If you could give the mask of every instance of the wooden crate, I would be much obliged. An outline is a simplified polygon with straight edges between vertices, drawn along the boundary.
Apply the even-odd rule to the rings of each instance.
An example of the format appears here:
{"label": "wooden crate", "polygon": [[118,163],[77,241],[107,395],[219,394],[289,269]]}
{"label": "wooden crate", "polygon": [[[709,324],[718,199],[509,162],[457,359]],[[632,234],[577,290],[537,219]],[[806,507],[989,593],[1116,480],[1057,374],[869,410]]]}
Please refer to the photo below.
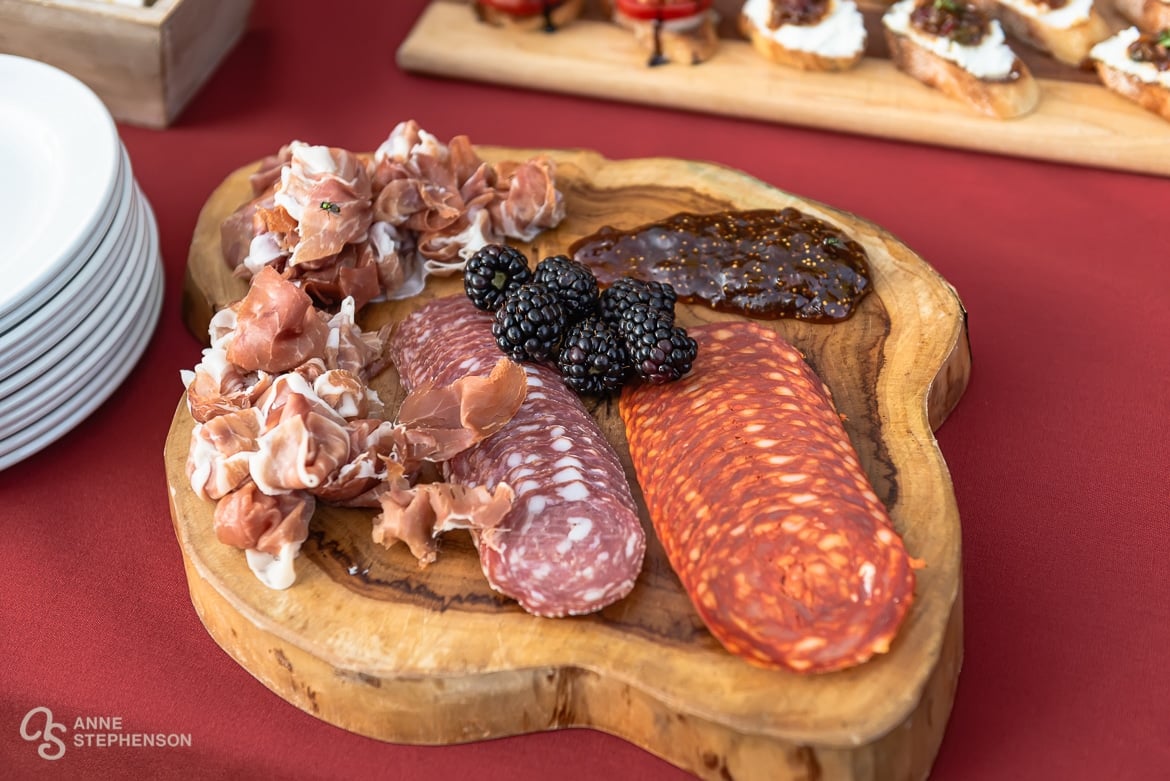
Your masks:
{"label": "wooden crate", "polygon": [[37,59],[65,70],[89,85],[103,100],[116,119],[143,126],[161,128],[170,125],[244,32],[252,4],[251,0],[156,0],[144,8],[90,0],[0,0],[0,52]]}

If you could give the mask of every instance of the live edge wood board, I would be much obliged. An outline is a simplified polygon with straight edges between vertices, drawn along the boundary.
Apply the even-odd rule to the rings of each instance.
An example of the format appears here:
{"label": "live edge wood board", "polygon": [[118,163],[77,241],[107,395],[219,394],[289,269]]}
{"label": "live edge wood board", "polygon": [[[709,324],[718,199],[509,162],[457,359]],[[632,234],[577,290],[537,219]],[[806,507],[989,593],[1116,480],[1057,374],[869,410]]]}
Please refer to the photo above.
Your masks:
{"label": "live edge wood board", "polygon": [[[1065,66],[1015,41],[1012,46],[1038,77],[1042,96],[1035,112],[1009,121],[984,117],[898,71],[889,60],[880,25],[880,14],[892,0],[859,0],[869,33],[866,55],[856,69],[838,73],[803,72],[766,62],[735,30],[734,20],[743,0],[715,0],[722,15],[720,48],[713,58],[699,65],[674,64],[648,68],[647,55],[624,30],[602,18],[597,10],[551,34],[499,29],[478,22],[465,0],[437,0],[429,4],[396,54],[399,65],[406,70],[448,77],[717,114],[1021,157],[1170,176],[1170,123],[1102,87],[1094,74]],[[1097,6],[1115,30],[1124,25],[1108,0],[1097,0]]]}
{"label": "live edge wood board", "polygon": [[[782,192],[739,172],[713,165],[668,159],[609,161],[589,151],[552,151],[569,215],[559,228],[524,246],[532,258],[563,251],[573,240],[606,224],[628,227],[685,211],[794,206],[845,228],[866,247],[876,285],[854,317],[843,324],[770,323],[801,349],[830,387],[865,467],[912,555],[923,560],[913,609],[889,653],[850,671],[810,676],[758,669],[726,653],[701,625],[646,521],[649,545],[643,572],[630,596],[593,616],[555,620],[532,617],[488,588],[470,540],[462,533],[447,535],[438,562],[421,570],[403,546],[387,550],[370,542],[370,512],[319,508],[297,566],[298,580],[288,591],[269,591],[250,573],[241,552],[215,541],[211,506],[194,496],[183,473],[192,423],[181,401],[167,440],[165,457],[174,524],[195,608],[215,641],[267,687],[296,706],[344,729],[396,743],[446,744],[567,727],[590,727],[620,736],[704,778],[735,779],[920,779],[927,776],[948,721],[962,656],[960,524],[949,475],[933,435],[966,388],[970,364],[964,309],[954,290],[924,260],[879,227],[852,215]],[[248,166],[232,174],[211,196],[200,216],[190,252],[184,307],[187,324],[203,338],[212,311],[243,296],[245,284],[229,274],[220,256],[220,220],[248,198]],[[456,279],[431,284],[417,301],[369,305],[361,317],[367,329],[397,320],[423,299],[461,290]],[[616,405],[597,404],[593,411],[623,460],[640,503]],[[392,408],[402,394],[392,367],[374,383]],[[730,317],[696,307],[679,307],[685,324]],[[525,159],[535,151],[480,147],[486,159]]]}

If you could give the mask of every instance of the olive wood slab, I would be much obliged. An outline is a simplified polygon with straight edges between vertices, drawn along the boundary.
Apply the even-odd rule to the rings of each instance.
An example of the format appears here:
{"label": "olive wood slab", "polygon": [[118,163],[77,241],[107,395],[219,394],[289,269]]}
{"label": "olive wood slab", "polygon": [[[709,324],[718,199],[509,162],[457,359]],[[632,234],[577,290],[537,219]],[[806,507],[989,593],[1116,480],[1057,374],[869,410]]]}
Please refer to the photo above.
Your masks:
{"label": "olive wood slab", "polygon": [[[397,52],[397,63],[406,70],[453,78],[723,115],[1035,159],[1170,176],[1170,123],[1103,87],[1093,72],[1066,66],[1013,40],[1013,48],[1038,78],[1041,94],[1037,108],[1026,116],[1007,121],[986,117],[897,70],[889,59],[880,24],[880,14],[893,0],[859,0],[869,34],[865,56],[857,68],[837,73],[806,72],[773,64],[761,57],[735,29],[734,22],[743,0],[715,0],[722,15],[720,47],[714,57],[700,65],[674,64],[648,68],[647,55],[624,30],[600,16],[597,10],[551,34],[496,28],[480,23],[463,0],[436,0],[428,5]],[[1123,23],[1107,1],[1096,4],[1113,29],[1121,29]]]}
{"label": "olive wood slab", "polygon": [[[800,348],[830,387],[867,471],[913,556],[923,560],[914,607],[889,653],[849,671],[812,676],[759,669],[725,653],[700,623],[651,532],[643,571],[631,596],[592,616],[564,619],[533,618],[488,588],[469,538],[461,533],[446,536],[438,561],[422,571],[403,546],[387,550],[370,542],[370,511],[319,508],[297,565],[298,581],[285,592],[269,591],[250,573],[241,552],[218,543],[212,530],[212,506],[194,496],[183,473],[192,422],[180,401],[164,451],[173,519],[195,609],[216,642],[267,687],[299,708],[347,730],[393,742],[445,744],[568,727],[589,727],[612,733],[706,779],[830,779],[925,778],[940,744],[951,708],[962,656],[960,524],[950,478],[933,435],[966,388],[970,367],[965,311],[954,290],[927,263],[879,227],[853,216],[781,191],[739,172],[709,164],[667,159],[609,161],[589,151],[557,151],[558,184],[567,199],[567,220],[526,248],[534,259],[565,250],[572,241],[606,224],[629,227],[684,211],[794,206],[846,228],[869,252],[876,287],[851,320],[833,326],[774,320],[771,324]],[[209,314],[241,296],[246,288],[226,270],[219,248],[219,222],[249,196],[246,167],[234,173],[211,195],[200,216],[190,251],[184,306],[188,327],[205,338]],[[422,299],[461,290],[457,279],[432,283],[415,301],[369,305],[361,316],[367,329],[399,318]],[[593,411],[623,460],[640,503],[616,405],[597,404]],[[374,381],[391,405],[402,396],[392,367]],[[734,316],[680,305],[679,318],[688,324]],[[524,159],[535,151],[480,147],[485,159]]]}

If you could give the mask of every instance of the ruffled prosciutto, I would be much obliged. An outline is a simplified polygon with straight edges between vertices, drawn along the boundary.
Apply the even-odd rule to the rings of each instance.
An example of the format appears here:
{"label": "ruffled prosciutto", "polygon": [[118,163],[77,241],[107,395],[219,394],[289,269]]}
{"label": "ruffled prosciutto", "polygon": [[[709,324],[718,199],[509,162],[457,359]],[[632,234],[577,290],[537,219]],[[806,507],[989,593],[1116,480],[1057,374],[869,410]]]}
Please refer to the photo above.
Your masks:
{"label": "ruffled prosciutto", "polygon": [[254,371],[280,372],[294,368],[312,357],[322,354],[330,330],[324,315],[314,308],[308,295],[270,268],[265,268],[254,278],[247,294],[240,302],[236,311],[237,325],[226,354],[229,361],[242,369]]}
{"label": "ruffled prosciutto", "polygon": [[429,274],[446,274],[484,245],[502,240],[485,210],[496,197],[494,168],[480,159],[466,136],[456,136],[445,146],[412,121],[398,125],[375,155],[374,182],[380,189],[373,208],[376,218],[413,231],[418,235],[417,247]]}
{"label": "ruffled prosciutto", "polygon": [[353,153],[342,149],[291,142],[289,163],[283,166],[274,199],[276,205],[282,207],[296,221],[299,240],[293,250],[288,264],[294,266],[336,256],[346,244],[364,242],[372,219],[372,195],[370,178],[365,162]]}
{"label": "ruffled prosciutto", "polygon": [[456,529],[473,529],[483,533],[496,527],[512,506],[515,494],[507,483],[499,483],[492,489],[444,483],[427,483],[411,487],[404,482],[391,488],[381,496],[382,513],[375,517],[372,533],[373,541],[388,548],[399,542],[405,543],[422,568],[435,561],[438,553],[438,538],[443,532]]}
{"label": "ruffled prosciutto", "polygon": [[358,507],[378,507],[381,495],[392,482],[405,478],[405,468],[400,453],[404,436],[402,428],[389,421],[373,419],[351,420],[347,425],[350,442],[349,456],[344,464],[323,484],[312,490],[313,494],[322,501],[332,505]]}
{"label": "ruffled prosciutto", "polygon": [[188,408],[194,420],[201,423],[209,421],[215,417],[251,407],[271,385],[272,375],[265,372],[247,372],[228,361],[225,349],[212,347],[204,350],[202,360],[192,372],[186,370],[181,373],[186,390]]}
{"label": "ruffled prosciutto", "polygon": [[263,425],[263,419],[258,410],[251,408],[217,416],[195,427],[192,434],[187,463],[187,476],[196,494],[204,500],[217,500],[235,490],[249,480],[251,459],[257,448],[257,440]]}
{"label": "ruffled prosciutto", "polygon": [[[258,213],[274,207],[274,188],[263,192],[228,216],[220,226],[221,251],[227,264],[230,268],[238,271],[252,252],[253,241],[258,237],[256,222]],[[276,255],[280,254],[279,247],[276,247]]]}
{"label": "ruffled prosciutto", "polygon": [[343,418],[347,420],[369,417],[372,412],[379,412],[383,409],[379,397],[358,376],[347,370],[333,369],[318,375],[313,381],[313,390],[317,396]]}
{"label": "ruffled prosciutto", "polygon": [[263,431],[256,440],[256,451],[249,461],[250,477],[263,492],[273,494],[296,490],[311,490],[327,482],[329,478],[347,459],[350,445],[344,419],[318,397],[305,379],[298,373],[280,375],[259,403],[264,418]]}
{"label": "ruffled prosciutto", "polygon": [[222,499],[215,508],[213,520],[216,537],[222,543],[244,549],[249,566],[260,580],[272,589],[286,589],[295,581],[294,560],[307,536],[309,523],[317,503],[311,495],[300,492],[271,495],[261,491],[255,484],[248,482]]}
{"label": "ruffled prosciutto", "polygon": [[337,313],[328,320],[328,333],[324,348],[325,365],[330,369],[345,370],[366,381],[384,368],[388,360],[385,354],[385,347],[390,331],[390,325],[376,332],[365,332],[357,324],[355,303],[351,300],[345,300]]}
{"label": "ruffled prosciutto", "polygon": [[541,156],[523,163],[505,162],[497,166],[498,188],[502,196],[490,206],[495,228],[504,235],[529,242],[544,229],[553,228],[561,222],[565,215],[565,207],[562,194],[555,188],[555,162],[549,158]]}
{"label": "ruffled prosciutto", "polygon": [[372,300],[404,298],[419,293],[429,276],[460,272],[467,258],[483,246],[513,238],[531,240],[539,231],[556,226],[564,215],[563,196],[555,189],[555,166],[548,158],[491,165],[480,158],[467,136],[455,136],[446,145],[411,120],[397,124],[370,162],[345,150],[293,142],[263,161],[250,179],[256,198],[225,220],[220,234],[225,259],[238,275],[249,278],[269,266],[298,283],[321,306],[332,307],[351,296],[359,307]]}
{"label": "ruffled prosciutto", "polygon": [[282,169],[290,163],[292,155],[292,144],[286,144],[275,154],[265,157],[250,176],[249,181],[253,194],[257,196],[266,191],[273,190],[280,180]]}
{"label": "ruffled prosciutto", "polygon": [[397,418],[398,422],[408,433],[406,459],[413,460],[444,461],[493,434],[511,420],[526,396],[527,384],[526,375],[521,365],[502,357],[487,376],[465,376],[446,386],[422,386],[410,392],[400,407]]}

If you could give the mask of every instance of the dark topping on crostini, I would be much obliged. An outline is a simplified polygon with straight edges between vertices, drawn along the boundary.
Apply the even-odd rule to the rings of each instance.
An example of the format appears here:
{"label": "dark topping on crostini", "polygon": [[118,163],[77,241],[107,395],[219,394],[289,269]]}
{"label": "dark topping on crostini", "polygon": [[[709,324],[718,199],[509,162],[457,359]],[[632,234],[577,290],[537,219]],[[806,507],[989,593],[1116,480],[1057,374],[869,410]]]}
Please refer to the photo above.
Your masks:
{"label": "dark topping on crostini", "polygon": [[947,38],[958,44],[966,46],[977,46],[990,29],[988,17],[974,5],[960,0],[920,0],[910,17],[911,24],[920,31],[930,35]]}
{"label": "dark topping on crostini", "polygon": [[1157,33],[1142,33],[1127,49],[1127,53],[1132,61],[1151,64],[1160,72],[1170,71],[1170,27]]}
{"label": "dark topping on crostini", "polygon": [[1057,10],[1064,7],[1068,4],[1068,0],[1033,0],[1035,5],[1045,8],[1050,11],[1053,10]]}
{"label": "dark topping on crostini", "polygon": [[768,27],[774,30],[784,25],[814,25],[818,23],[827,15],[829,7],[829,0],[776,0],[772,4]]}

